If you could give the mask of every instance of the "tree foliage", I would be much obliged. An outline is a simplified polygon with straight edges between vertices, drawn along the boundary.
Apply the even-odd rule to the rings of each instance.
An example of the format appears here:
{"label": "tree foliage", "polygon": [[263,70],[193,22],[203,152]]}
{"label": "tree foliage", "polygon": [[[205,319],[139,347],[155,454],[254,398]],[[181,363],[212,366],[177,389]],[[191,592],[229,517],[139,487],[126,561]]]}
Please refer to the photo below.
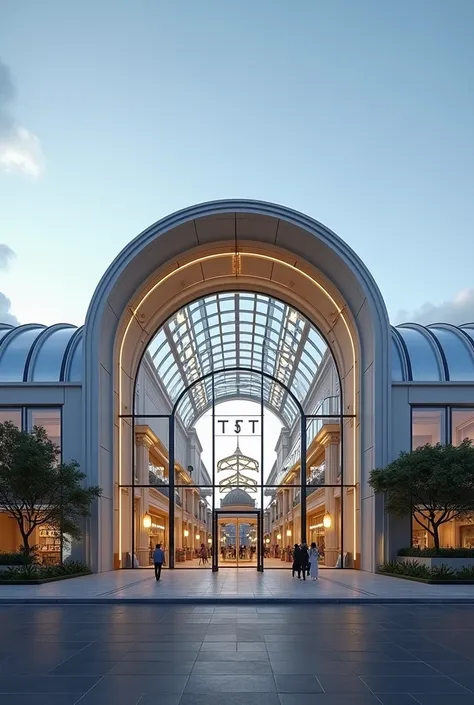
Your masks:
{"label": "tree foliage", "polygon": [[60,450],[48,437],[45,430],[35,426],[31,432],[22,431],[10,422],[0,423],[0,509],[10,515],[17,523],[22,536],[23,550],[27,556],[32,553],[31,536],[37,527],[47,525],[61,533],[70,535],[74,539],[79,539],[81,535],[81,519],[90,515],[91,502],[102,493],[100,487],[84,487],[85,474],[81,472],[77,462],[60,463]]}
{"label": "tree foliage", "polygon": [[411,514],[417,523],[432,536],[436,551],[440,548],[439,529],[441,525],[454,519],[462,518],[474,512],[474,446],[471,440],[466,439],[458,446],[437,444],[422,446],[410,453],[402,452],[399,457],[384,469],[376,469],[371,472],[369,483],[376,493],[385,493],[386,497],[385,508],[388,513],[403,517]]}

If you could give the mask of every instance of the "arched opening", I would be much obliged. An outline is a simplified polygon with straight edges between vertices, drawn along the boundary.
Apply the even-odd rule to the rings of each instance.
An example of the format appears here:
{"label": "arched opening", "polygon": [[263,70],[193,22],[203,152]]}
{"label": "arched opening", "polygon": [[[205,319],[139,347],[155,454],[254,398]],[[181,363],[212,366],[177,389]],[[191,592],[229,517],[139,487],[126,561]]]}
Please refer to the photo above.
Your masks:
{"label": "arched opening", "polygon": [[134,399],[134,382],[143,353],[158,329],[175,313],[192,302],[220,292],[251,292],[279,300],[299,312],[321,332],[331,351],[340,376],[344,420],[342,436],[346,457],[352,457],[350,484],[355,487],[354,524],[355,564],[372,571],[384,555],[384,515],[380,502],[376,502],[366,482],[371,468],[385,463],[388,445],[389,411],[389,327],[385,307],[372,278],[358,258],[340,239],[314,220],[279,206],[248,201],[230,201],[195,206],[157,223],[131,243],[112,264],[95,293],[87,318],[85,332],[85,459],[92,478],[104,487],[104,495],[91,522],[96,523],[98,540],[90,548],[90,559],[98,571],[121,566],[122,559],[119,512],[120,498],[119,488],[130,469],[130,444]]}
{"label": "arched opening", "polygon": [[317,542],[321,567],[353,567],[357,564],[355,458],[343,450],[352,439],[354,416],[343,412],[340,375],[324,338],[300,312],[282,301],[259,293],[226,291],[192,301],[174,313],[153,336],[141,359],[135,382],[134,412],[120,416],[130,426],[121,433],[121,444],[131,449],[130,467],[135,473],[122,472],[119,503],[121,564],[126,567],[150,567],[155,540],[163,546],[169,567],[209,567],[228,566],[266,568],[286,567],[292,563],[293,543]]}

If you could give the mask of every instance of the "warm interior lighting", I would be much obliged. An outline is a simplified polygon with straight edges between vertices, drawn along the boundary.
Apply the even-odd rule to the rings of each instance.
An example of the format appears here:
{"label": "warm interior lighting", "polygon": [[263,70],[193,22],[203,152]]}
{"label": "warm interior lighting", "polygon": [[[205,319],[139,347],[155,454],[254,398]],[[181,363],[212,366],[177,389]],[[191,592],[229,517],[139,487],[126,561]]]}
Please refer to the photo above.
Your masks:
{"label": "warm interior lighting", "polygon": [[212,538],[208,538],[207,542],[209,543],[207,544],[211,544],[212,542]]}
{"label": "warm interior lighting", "polygon": [[292,533],[290,529],[288,529],[286,533],[287,537],[291,537]]}
{"label": "warm interior lighting", "polygon": [[270,543],[270,539],[268,538],[266,538],[265,543],[268,544]]}
{"label": "warm interior lighting", "polygon": [[[311,275],[293,264],[273,256],[260,253],[246,253],[250,258],[270,262],[276,262],[282,266],[296,271],[319,290],[334,306],[342,321],[347,332],[352,350],[352,364],[356,365],[356,348],[348,322],[342,308],[327,290]],[[176,274],[176,270],[175,270],[162,277],[141,299],[134,309],[126,326],[125,331],[120,342],[119,355],[119,369],[122,369],[123,353],[129,330],[139,313],[140,308],[153,293],[157,289]],[[179,269],[180,273],[184,270],[200,262],[228,257],[230,253],[217,253],[197,258],[183,264]],[[119,485],[122,485],[122,423],[119,424],[119,444],[118,467]],[[353,451],[354,465],[356,464],[357,450],[357,424],[353,422]],[[357,527],[356,512],[354,512],[354,557],[357,553]],[[122,375],[120,375],[118,384],[119,390],[119,409],[122,410],[123,396],[122,383]],[[352,377],[353,395],[353,405],[357,395],[357,378],[354,373]],[[120,492],[118,512],[119,516],[118,520],[120,528],[122,524],[122,492]],[[186,319],[183,312],[179,311],[176,318],[178,323],[183,323]],[[120,529],[118,538],[119,556],[122,551],[122,533]],[[234,257],[238,258],[239,272],[240,274],[240,254],[235,253],[232,262],[234,271]],[[330,522],[328,529],[332,522],[330,515],[326,515]],[[290,315],[295,314],[298,321],[298,315],[294,311]],[[281,540],[281,535],[277,534],[277,539]],[[356,504],[354,491],[354,503]]]}
{"label": "warm interior lighting", "polygon": [[279,532],[277,535],[277,540],[281,540],[281,535]]}
{"label": "warm interior lighting", "polygon": [[200,540],[200,534],[196,534],[195,538],[197,539],[195,540]]}
{"label": "warm interior lighting", "polygon": [[332,518],[330,514],[328,513],[324,514],[323,523],[324,528],[328,529],[331,528],[332,522]]}
{"label": "warm interior lighting", "polygon": [[143,518],[143,526],[146,530],[147,529],[151,528],[152,522],[152,520],[150,514],[146,513]]}
{"label": "warm interior lighting", "polygon": [[236,275],[240,275],[241,273],[241,256],[238,252],[232,256],[232,274]]}
{"label": "warm interior lighting", "polygon": [[184,537],[188,537],[189,536],[189,532],[188,530],[184,530]]}

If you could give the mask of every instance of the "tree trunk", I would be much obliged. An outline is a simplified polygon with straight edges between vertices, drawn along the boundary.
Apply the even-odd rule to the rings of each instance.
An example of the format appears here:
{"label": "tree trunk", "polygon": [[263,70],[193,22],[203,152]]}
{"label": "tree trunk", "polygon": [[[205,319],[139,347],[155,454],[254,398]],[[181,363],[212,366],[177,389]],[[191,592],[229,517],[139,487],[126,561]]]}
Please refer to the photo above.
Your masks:
{"label": "tree trunk", "polygon": [[437,524],[436,524],[432,524],[433,530],[433,534],[434,545],[436,553],[438,553],[440,549],[439,527]]}
{"label": "tree trunk", "polygon": [[29,536],[23,532],[23,530],[20,532],[22,533],[23,545],[23,551],[25,556],[30,557],[31,547],[30,549],[29,542]]}

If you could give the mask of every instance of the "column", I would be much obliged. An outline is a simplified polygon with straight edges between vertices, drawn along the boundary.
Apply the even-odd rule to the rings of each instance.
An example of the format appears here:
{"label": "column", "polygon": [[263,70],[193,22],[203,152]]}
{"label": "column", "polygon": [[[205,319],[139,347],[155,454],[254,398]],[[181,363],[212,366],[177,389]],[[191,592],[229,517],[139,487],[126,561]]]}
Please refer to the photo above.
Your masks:
{"label": "column", "polygon": [[[143,525],[144,515],[149,512],[149,489],[145,487],[135,489],[136,495],[139,499],[136,521],[136,547],[135,551],[140,566],[144,566],[149,564],[149,552],[150,546],[149,529],[145,529]],[[152,445],[152,441],[148,438],[146,434],[137,434],[136,441],[136,472],[138,484],[148,484],[149,480],[149,451]]]}
{"label": "column", "polygon": [[[331,519],[331,528],[325,528],[325,566],[330,567],[335,567],[341,548],[339,545],[339,520],[336,509],[335,487],[325,487],[325,513],[330,515]],[[339,435],[331,433],[327,435],[324,440],[325,454],[325,483],[334,485],[338,483],[339,465]]]}

